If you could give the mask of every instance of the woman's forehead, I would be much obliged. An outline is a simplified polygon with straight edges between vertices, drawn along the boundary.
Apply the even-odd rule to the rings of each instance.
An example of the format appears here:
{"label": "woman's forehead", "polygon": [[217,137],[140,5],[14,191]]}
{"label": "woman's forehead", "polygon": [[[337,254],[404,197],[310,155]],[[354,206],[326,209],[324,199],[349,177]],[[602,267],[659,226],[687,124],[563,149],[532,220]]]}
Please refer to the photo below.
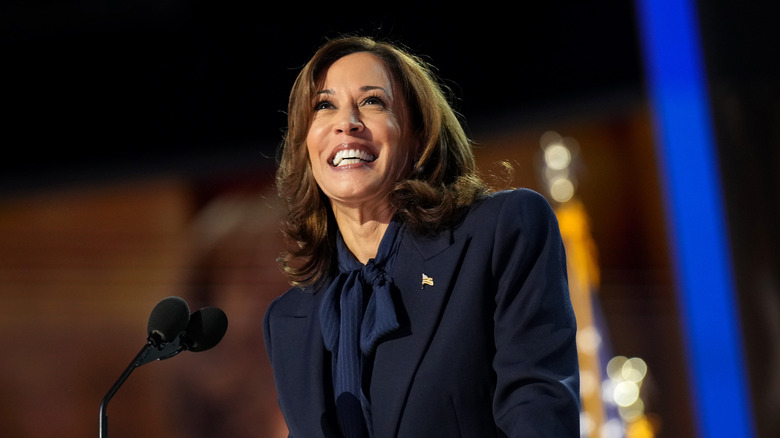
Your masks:
{"label": "woman's forehead", "polygon": [[380,88],[389,94],[392,93],[395,83],[392,73],[385,63],[374,54],[367,52],[356,52],[339,58],[322,72],[315,88],[317,92],[325,90],[335,91],[339,88],[347,86],[359,88]]}

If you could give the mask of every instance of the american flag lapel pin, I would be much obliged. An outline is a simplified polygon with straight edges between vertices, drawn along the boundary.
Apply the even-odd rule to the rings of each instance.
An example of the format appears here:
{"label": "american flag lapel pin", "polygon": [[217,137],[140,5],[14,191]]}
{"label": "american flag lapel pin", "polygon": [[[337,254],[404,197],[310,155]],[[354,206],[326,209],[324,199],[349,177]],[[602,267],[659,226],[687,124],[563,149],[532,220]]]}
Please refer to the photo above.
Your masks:
{"label": "american flag lapel pin", "polygon": [[425,285],[433,286],[434,284],[433,277],[430,277],[423,273],[422,276],[422,282],[421,289],[423,289]]}

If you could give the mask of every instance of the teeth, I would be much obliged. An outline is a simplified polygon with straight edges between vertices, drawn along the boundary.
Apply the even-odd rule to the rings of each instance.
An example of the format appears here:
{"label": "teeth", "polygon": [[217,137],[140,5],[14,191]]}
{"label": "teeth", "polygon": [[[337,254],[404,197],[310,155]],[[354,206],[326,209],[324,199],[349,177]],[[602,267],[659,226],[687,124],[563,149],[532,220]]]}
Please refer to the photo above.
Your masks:
{"label": "teeth", "polygon": [[363,150],[353,149],[344,149],[346,150],[341,150],[336,153],[332,161],[333,166],[339,167],[338,166],[358,163],[362,161],[365,162],[370,162],[375,161],[376,157]]}

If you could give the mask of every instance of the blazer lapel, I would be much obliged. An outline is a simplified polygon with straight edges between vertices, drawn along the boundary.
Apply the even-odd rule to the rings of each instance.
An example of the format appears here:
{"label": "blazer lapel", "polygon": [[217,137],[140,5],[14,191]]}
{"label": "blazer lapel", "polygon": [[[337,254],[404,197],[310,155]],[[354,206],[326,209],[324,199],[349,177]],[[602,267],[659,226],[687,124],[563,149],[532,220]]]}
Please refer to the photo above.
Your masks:
{"label": "blazer lapel", "polygon": [[[392,274],[393,282],[396,288],[396,308],[401,328],[378,346],[375,359],[371,387],[374,438],[394,437],[416,370],[425,354],[451,290],[451,284],[469,240],[468,236],[462,236],[454,242],[452,233],[448,232],[430,240],[419,239],[407,234],[400,247]],[[429,278],[424,284],[423,275]]]}

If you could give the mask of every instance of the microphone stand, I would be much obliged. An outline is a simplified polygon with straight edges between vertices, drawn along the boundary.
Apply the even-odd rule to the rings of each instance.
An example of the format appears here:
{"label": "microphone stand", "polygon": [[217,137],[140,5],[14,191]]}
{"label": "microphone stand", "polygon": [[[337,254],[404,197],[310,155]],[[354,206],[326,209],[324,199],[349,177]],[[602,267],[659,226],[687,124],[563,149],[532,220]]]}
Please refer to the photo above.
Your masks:
{"label": "microphone stand", "polygon": [[135,368],[158,359],[166,359],[172,357],[182,351],[179,336],[173,342],[156,344],[151,336],[148,341],[110,389],[101,402],[99,411],[100,411],[99,438],[107,438],[108,419],[106,411],[108,403]]}

